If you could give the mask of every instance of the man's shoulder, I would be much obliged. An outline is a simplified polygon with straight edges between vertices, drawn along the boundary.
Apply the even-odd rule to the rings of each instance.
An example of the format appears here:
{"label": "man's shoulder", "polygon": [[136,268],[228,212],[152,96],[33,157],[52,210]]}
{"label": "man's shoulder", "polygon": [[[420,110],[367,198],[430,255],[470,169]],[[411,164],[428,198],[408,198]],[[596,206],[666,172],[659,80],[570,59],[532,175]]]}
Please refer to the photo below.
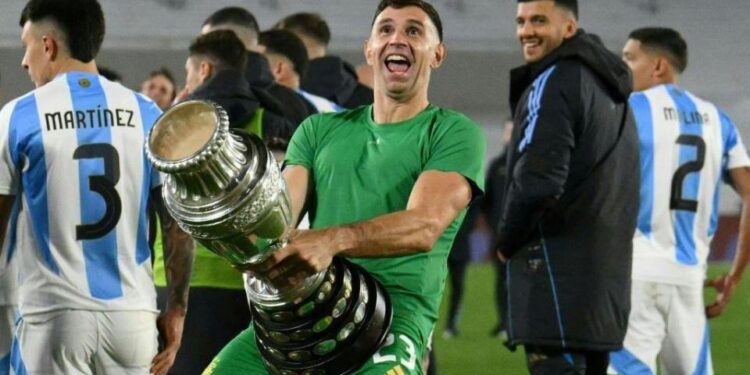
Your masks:
{"label": "man's shoulder", "polygon": [[454,110],[435,106],[435,115],[438,119],[462,124],[466,126],[479,126],[464,113]]}
{"label": "man's shoulder", "polygon": [[478,134],[483,132],[480,126],[466,115],[457,111],[434,106],[433,119],[434,128],[433,131],[447,133],[458,133],[469,132]]}
{"label": "man's shoulder", "polygon": [[346,110],[339,112],[318,113],[318,114],[311,115],[308,121],[315,124],[318,126],[336,126],[347,125],[353,123],[357,123],[366,122],[371,106],[365,105],[352,109]]}
{"label": "man's shoulder", "polygon": [[12,120],[17,120],[24,121],[13,115],[25,108],[29,108],[30,105],[35,103],[35,94],[38,89],[35,89],[19,97],[15,98],[4,105],[0,110],[0,127],[4,128],[10,125]]}

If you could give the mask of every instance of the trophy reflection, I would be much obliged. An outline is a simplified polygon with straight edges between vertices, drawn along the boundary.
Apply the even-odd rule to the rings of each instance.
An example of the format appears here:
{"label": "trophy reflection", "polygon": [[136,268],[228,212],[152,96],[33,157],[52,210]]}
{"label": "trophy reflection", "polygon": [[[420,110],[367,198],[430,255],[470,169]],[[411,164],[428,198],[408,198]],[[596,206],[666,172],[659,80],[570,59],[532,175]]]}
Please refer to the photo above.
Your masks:
{"label": "trophy reflection", "polygon": [[[165,174],[162,193],[167,209],[182,228],[209,249],[239,267],[261,263],[272,253],[285,245],[287,232],[293,228],[291,206],[285,184],[276,161],[261,139],[242,130],[230,129],[226,113],[217,104],[201,101],[187,101],[170,108],[158,120],[150,132],[146,146],[147,155],[157,170]],[[309,277],[295,287],[275,287],[262,276],[246,272],[246,289],[256,334],[256,341],[266,367],[272,374],[347,374],[357,369],[375,353],[384,340],[390,326],[392,315],[391,304],[384,288],[363,269],[337,256],[329,268]]]}

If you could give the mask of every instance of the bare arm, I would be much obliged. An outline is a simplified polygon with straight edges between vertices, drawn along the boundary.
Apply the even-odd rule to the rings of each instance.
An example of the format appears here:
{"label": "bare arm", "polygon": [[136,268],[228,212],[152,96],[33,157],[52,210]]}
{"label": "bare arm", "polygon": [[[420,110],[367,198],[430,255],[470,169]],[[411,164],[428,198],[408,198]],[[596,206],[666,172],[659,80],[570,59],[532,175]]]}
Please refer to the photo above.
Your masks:
{"label": "bare arm", "polygon": [[185,316],[187,312],[190,276],[192,271],[194,256],[194,240],[178,226],[176,222],[169,214],[164,206],[159,189],[155,189],[151,195],[154,202],[154,206],[159,216],[161,227],[167,287],[167,302],[165,310],[159,318],[158,327],[161,335],[165,343],[164,347],[153,360],[151,370],[152,374],[166,374],[172,366],[181,343]]}
{"label": "bare arm", "polygon": [[285,168],[283,172],[283,176],[285,180],[292,206],[293,223],[297,223],[299,221],[302,211],[305,206],[309,183],[310,173],[304,166],[292,165]]}
{"label": "bare arm", "polygon": [[745,167],[733,169],[729,171],[733,186],[740,196],[743,203],[738,236],[738,246],[731,269],[729,274],[723,275],[716,279],[706,281],[706,285],[713,287],[719,292],[714,303],[706,307],[706,313],[709,318],[719,316],[730,301],[738,284],[740,283],[742,276],[750,258],[750,168]]}
{"label": "bare arm", "polygon": [[[3,254],[2,249],[5,248],[4,243],[6,239],[5,236],[9,221],[15,197],[11,195],[0,195],[0,253],[1,259],[6,259],[6,256]],[[0,270],[4,269],[4,261],[0,261]]]}
{"label": "bare arm", "polygon": [[279,284],[294,284],[303,277],[320,271],[329,266],[334,255],[340,255],[356,257],[378,257],[399,256],[430,251],[443,232],[468,204],[472,195],[471,187],[466,178],[456,172],[443,172],[430,170],[422,173],[413,188],[405,210],[377,217],[363,222],[325,229],[295,232],[288,245],[276,252],[255,271],[267,274],[272,281]]}

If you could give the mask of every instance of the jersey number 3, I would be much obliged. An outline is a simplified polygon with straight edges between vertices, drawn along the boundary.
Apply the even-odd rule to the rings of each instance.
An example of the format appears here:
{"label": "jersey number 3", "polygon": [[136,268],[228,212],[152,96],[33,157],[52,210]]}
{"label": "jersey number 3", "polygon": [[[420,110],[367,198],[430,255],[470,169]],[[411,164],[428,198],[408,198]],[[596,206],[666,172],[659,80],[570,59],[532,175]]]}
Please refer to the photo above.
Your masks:
{"label": "jersey number 3", "polygon": [[696,158],[681,165],[674,174],[671,187],[670,209],[696,212],[698,204],[697,200],[684,198],[683,195],[683,189],[684,181],[689,174],[701,171],[704,165],[705,159],[706,146],[704,140],[699,136],[695,135],[683,134],[678,137],[677,144],[689,147],[694,147],[696,150]]}
{"label": "jersey number 3", "polygon": [[104,175],[89,175],[89,186],[90,190],[100,195],[104,200],[106,207],[105,213],[101,219],[97,222],[92,224],[82,224],[76,226],[76,240],[90,240],[100,238],[104,236],[112,230],[117,224],[120,218],[122,211],[122,206],[121,199],[115,187],[118,182],[120,177],[119,160],[119,155],[117,151],[111,144],[101,143],[91,144],[82,145],[75,150],[73,157],[76,160],[87,159],[103,159],[104,165]]}

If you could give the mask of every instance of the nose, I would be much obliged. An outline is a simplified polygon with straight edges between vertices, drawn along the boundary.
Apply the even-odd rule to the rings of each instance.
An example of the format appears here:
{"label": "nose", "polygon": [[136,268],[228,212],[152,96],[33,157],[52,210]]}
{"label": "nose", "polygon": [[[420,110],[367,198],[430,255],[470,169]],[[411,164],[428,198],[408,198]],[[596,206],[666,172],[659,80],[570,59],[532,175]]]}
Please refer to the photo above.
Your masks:
{"label": "nose", "polygon": [[532,28],[531,22],[522,22],[517,25],[517,33],[519,37],[528,37],[533,35],[534,31],[533,26]]}
{"label": "nose", "polygon": [[391,34],[389,40],[388,39],[389,44],[402,46],[406,44],[405,39],[406,41],[405,32],[403,31],[396,31]]}
{"label": "nose", "polygon": [[22,60],[21,64],[24,70],[28,70],[29,68],[29,66],[27,62],[27,57],[25,54]]}

